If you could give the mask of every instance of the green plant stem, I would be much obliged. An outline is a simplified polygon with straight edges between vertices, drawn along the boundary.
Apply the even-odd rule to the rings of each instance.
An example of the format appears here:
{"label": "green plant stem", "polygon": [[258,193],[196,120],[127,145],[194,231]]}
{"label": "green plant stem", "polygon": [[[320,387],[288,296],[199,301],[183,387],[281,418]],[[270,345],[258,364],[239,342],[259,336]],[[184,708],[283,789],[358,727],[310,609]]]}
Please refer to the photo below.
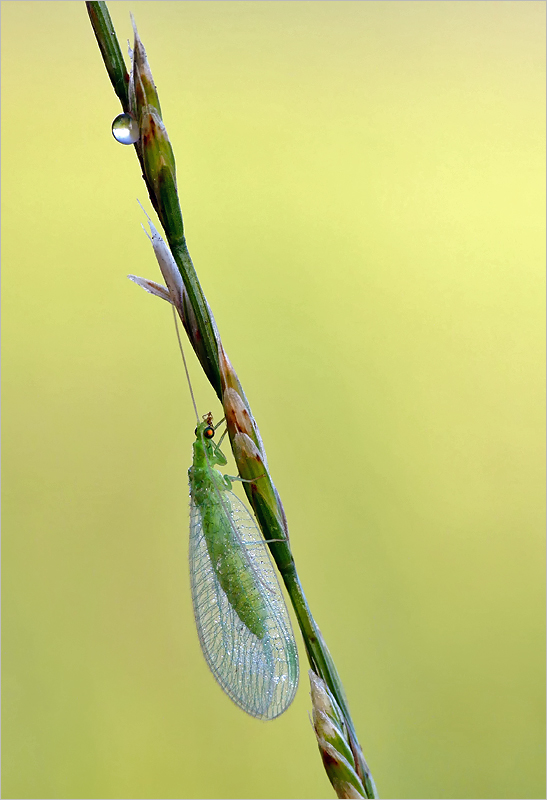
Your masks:
{"label": "green plant stem", "polygon": [[201,363],[212,386],[222,403],[222,393],[219,367],[217,341],[215,334],[216,327],[213,317],[198,279],[186,242],[184,235],[180,238],[170,237],[166,230],[168,242],[175,261],[181,273],[197,322],[205,347],[207,363]]}
{"label": "green plant stem", "polygon": [[106,68],[116,94],[120,100],[124,112],[128,112],[129,106],[128,90],[129,76],[108,10],[105,2],[87,2],[86,6]]}
{"label": "green plant stem", "polygon": [[293,562],[292,567],[281,571],[282,576],[298,620],[305,644],[309,662],[313,670],[322,677],[336,699],[344,715],[349,734],[350,744],[355,760],[358,774],[363,782],[369,798],[377,797],[376,787],[367,763],[363,755],[352,720],[346,696],[337,670],[329,650],[311,613]]}
{"label": "green plant stem", "polygon": [[[311,667],[325,682],[343,713],[349,736],[349,744],[354,755],[357,772],[363,783],[368,798],[377,798],[375,785],[359,744],[341,681],[329,651],[308,606],[288,543],[286,522],[279,497],[270,480],[271,493],[265,501],[245,483],[245,489],[289,594],[303,638]],[[228,374],[250,416],[252,424],[250,431],[258,445],[258,460],[261,452],[261,441],[249,407],[234,370],[222,373],[220,354],[223,350],[214,319],[200,284],[187,247],[174,175],[171,183],[161,183],[163,172],[159,172],[160,183],[155,185],[147,177],[143,146],[143,141],[135,143],[135,147],[151,201],[162,223],[171,251],[182,277],[196,321],[199,341],[189,335],[190,341],[215,392],[226,408],[226,375]],[[128,111],[129,103],[127,86],[129,79],[106,4],[106,2],[86,2],[90,19],[111,81],[124,111]],[[242,477],[249,478],[244,472],[246,461],[239,462],[230,430],[232,446]],[[259,464],[256,474],[260,476],[267,468]]]}

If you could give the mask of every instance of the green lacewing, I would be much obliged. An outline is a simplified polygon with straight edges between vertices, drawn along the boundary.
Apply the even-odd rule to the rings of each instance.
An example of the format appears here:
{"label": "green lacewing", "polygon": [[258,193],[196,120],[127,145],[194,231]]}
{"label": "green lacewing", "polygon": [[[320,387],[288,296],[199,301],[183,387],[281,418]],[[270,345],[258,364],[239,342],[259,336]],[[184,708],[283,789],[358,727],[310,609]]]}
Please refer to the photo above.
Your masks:
{"label": "green lacewing", "polygon": [[[273,719],[285,711],[294,698],[298,684],[298,654],[288,612],[267,546],[250,512],[231,490],[231,479],[214,467],[227,465],[227,461],[218,444],[212,442],[215,432],[210,413],[200,422],[196,411],[197,425],[193,447],[193,463],[188,473],[190,490],[190,535],[189,558],[192,600],[198,636],[206,662],[220,686],[237,705],[250,715],[265,720]],[[129,277],[149,292],[168,301],[176,308],[181,304],[184,290],[180,273],[166,244],[150,221],[151,241],[167,286],[131,275]]]}

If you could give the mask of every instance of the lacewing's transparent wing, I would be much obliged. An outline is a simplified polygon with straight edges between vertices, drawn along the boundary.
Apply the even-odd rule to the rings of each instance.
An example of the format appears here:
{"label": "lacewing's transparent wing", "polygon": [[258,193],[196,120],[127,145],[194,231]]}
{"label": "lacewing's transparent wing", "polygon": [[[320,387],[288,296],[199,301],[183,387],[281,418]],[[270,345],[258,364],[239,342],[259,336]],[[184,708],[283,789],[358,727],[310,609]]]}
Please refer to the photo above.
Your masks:
{"label": "lacewing's transparent wing", "polygon": [[221,586],[210,557],[204,533],[202,512],[192,499],[190,506],[190,547],[189,552],[191,587],[196,624],[201,645],[207,663],[221,687],[237,705],[252,716],[266,720],[272,719],[283,713],[293,700],[298,684],[298,658],[296,645],[288,613],[267,547],[249,511],[231,491],[221,491],[209,500],[218,504],[220,512],[230,516],[233,530],[237,533],[237,545],[245,554],[245,569],[251,570],[258,579],[261,607],[264,618],[264,634],[261,639],[244,624],[232,606]]}

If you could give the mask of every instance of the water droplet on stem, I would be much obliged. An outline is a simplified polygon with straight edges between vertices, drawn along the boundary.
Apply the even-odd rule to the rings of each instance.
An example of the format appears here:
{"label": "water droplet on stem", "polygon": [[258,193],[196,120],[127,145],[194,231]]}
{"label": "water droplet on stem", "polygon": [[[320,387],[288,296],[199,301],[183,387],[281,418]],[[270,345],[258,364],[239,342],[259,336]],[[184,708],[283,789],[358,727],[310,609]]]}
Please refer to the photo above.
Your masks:
{"label": "water droplet on stem", "polygon": [[126,113],[122,113],[115,118],[112,124],[112,133],[115,139],[120,143],[126,145],[133,144],[138,141],[140,134],[138,123],[136,121],[132,116]]}

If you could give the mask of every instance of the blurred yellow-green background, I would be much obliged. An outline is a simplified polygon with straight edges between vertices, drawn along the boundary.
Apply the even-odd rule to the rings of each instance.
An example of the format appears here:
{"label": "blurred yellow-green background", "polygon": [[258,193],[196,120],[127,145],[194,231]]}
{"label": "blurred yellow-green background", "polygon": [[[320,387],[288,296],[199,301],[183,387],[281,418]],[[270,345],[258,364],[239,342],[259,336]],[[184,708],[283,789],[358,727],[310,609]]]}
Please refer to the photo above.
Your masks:
{"label": "blurred yellow-green background", "polygon": [[[251,402],[289,519],[293,549],[309,601],[340,670],[362,744],[383,798],[544,798],[544,235],[545,3],[533,2],[114,2],[108,4],[124,53],[133,11],[148,53],[175,155],[189,247],[228,351]],[[310,727],[306,662],[295,704],[278,720],[262,724],[240,712],[222,693],[205,667],[194,628],[187,570],[187,478],[195,424],[168,306],[126,281],[127,272],[160,279],[136,197],[150,208],[133,149],[115,143],[109,128],[119,110],[82,2],[2,2],[3,350],[3,797],[20,798],[332,798]],[[192,355],[190,363],[201,412],[219,413],[219,405]]]}

